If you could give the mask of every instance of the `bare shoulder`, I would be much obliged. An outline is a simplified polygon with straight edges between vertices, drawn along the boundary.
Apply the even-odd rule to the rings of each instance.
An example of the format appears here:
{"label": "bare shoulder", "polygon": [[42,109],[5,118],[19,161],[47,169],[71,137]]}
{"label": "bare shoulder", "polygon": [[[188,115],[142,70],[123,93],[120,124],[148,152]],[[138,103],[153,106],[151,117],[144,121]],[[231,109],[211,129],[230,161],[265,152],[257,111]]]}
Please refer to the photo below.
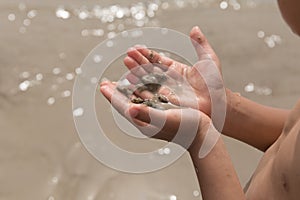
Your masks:
{"label": "bare shoulder", "polygon": [[275,146],[274,159],[272,170],[272,174],[275,179],[274,181],[277,181],[277,183],[274,183],[276,189],[282,190],[280,191],[286,195],[283,196],[289,199],[298,199],[300,194],[299,188],[300,180],[300,119],[300,102],[299,100],[291,112],[288,118],[286,123],[282,134],[274,146]]}
{"label": "bare shoulder", "polygon": [[299,122],[300,118],[300,101],[299,99],[295,106],[292,110],[289,117],[288,118],[283,131],[283,134],[287,134],[288,135],[293,127]]}
{"label": "bare shoulder", "polygon": [[299,100],[291,112],[286,122],[282,133],[275,143],[266,151],[259,164],[254,174],[246,194],[249,199],[272,199],[277,200],[288,199],[295,200],[299,199],[300,193],[299,187],[300,183],[300,102]]}

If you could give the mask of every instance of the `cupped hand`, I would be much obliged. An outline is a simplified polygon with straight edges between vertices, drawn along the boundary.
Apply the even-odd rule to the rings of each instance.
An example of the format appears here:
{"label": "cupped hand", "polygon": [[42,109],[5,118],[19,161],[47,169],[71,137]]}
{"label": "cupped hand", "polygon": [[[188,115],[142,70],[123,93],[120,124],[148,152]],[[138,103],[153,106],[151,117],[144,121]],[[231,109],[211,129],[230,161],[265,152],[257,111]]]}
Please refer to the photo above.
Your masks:
{"label": "cupped hand", "polygon": [[[124,63],[131,72],[127,79],[134,84],[144,75],[152,72],[155,70],[160,73],[164,73],[176,80],[180,81],[184,80],[189,84],[190,88],[182,93],[175,93],[168,88],[162,86],[159,93],[165,95],[174,104],[194,108],[200,110],[211,117],[212,107],[211,95],[216,95],[215,97],[221,101],[226,101],[224,98],[224,90],[222,77],[220,63],[218,58],[205,37],[198,27],[195,27],[191,30],[190,37],[198,56],[198,62],[191,67],[164,56],[154,51],[142,46],[137,46],[128,50],[127,55],[124,60]],[[197,98],[185,98],[191,96],[188,94],[193,94]],[[137,94],[146,97],[150,93],[146,94]]]}
{"label": "cupped hand", "polygon": [[[199,145],[202,132],[208,129],[211,121],[209,117],[205,114],[198,110],[190,108],[184,108],[161,110],[149,107],[145,105],[141,104],[135,104],[131,102],[129,98],[122,93],[116,89],[116,83],[106,81],[101,83],[100,88],[101,92],[120,114],[122,115],[134,125],[145,135],[149,137],[160,139],[178,144],[187,149],[194,144]],[[193,142],[197,139],[197,143]]]}

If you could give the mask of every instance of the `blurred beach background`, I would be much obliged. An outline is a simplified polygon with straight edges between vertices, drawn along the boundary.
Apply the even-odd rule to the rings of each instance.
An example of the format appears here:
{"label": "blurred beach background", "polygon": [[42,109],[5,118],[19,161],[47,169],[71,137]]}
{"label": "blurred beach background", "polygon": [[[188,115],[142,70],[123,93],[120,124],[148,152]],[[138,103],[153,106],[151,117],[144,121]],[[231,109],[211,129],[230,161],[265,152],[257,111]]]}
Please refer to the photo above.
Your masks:
{"label": "blurred beach background", "polygon": [[[137,1],[95,0],[85,1],[75,0],[69,1],[49,0],[45,1],[33,0],[1,0],[0,5],[0,130],[0,200],[34,200],[66,200],[149,199],[171,200],[190,199],[201,199],[200,190],[190,158],[187,153],[172,165],[155,172],[144,174],[129,174],[116,171],[107,167],[96,160],[85,150],[78,137],[73,121],[72,100],[72,89],[75,77],[80,73],[80,66],[84,59],[94,47],[107,38],[112,38],[117,34],[132,28],[153,26],[173,29],[188,35],[191,28],[196,24],[202,29],[221,60],[225,83],[228,88],[262,104],[285,108],[291,108],[300,95],[299,39],[291,32],[281,17],[275,1],[235,0],[222,1],[214,0],[168,0]],[[242,184],[248,181],[262,154],[258,150],[231,139],[224,137],[227,146]],[[96,96],[96,106],[100,124],[104,124],[109,127],[110,137],[116,144],[133,149],[149,148],[143,143],[132,146],[129,140],[113,123],[109,105],[99,92]],[[106,74],[110,79],[119,78],[126,70],[121,61],[117,61]]]}

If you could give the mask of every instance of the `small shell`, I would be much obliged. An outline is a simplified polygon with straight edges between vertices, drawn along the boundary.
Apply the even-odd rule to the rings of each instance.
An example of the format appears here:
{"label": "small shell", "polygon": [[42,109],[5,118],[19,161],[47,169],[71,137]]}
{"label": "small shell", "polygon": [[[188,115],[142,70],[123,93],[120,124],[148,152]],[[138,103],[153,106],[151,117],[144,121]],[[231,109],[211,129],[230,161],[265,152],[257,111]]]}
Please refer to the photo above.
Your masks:
{"label": "small shell", "polygon": [[163,95],[159,94],[158,94],[157,98],[160,102],[164,103],[168,103],[169,101],[167,97]]}
{"label": "small shell", "polygon": [[131,102],[136,104],[140,104],[144,103],[144,100],[142,98],[139,97],[131,99]]}
{"label": "small shell", "polygon": [[147,99],[143,100],[143,99],[139,97],[133,98],[131,100],[132,103],[139,104],[143,104],[149,107],[150,107],[161,110],[175,109],[179,109],[182,107],[173,104],[168,101],[167,97],[164,97],[166,96],[160,94],[156,94],[153,98],[149,99]]}
{"label": "small shell", "polygon": [[145,99],[143,103],[144,104],[147,106],[152,107],[156,106],[155,105],[155,101],[154,103],[153,101],[149,99]]}

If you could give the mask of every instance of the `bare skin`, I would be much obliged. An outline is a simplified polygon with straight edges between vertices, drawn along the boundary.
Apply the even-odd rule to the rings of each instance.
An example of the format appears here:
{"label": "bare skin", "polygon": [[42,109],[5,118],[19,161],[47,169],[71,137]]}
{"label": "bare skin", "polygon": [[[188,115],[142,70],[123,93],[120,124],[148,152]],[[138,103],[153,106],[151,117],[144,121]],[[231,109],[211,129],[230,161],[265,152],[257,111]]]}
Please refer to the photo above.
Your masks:
{"label": "bare skin", "polygon": [[[251,200],[270,199],[286,199],[293,200],[299,199],[300,193],[299,189],[300,181],[300,130],[300,101],[298,101],[295,107],[290,112],[286,111],[278,112],[273,124],[273,128],[270,132],[266,129],[265,136],[271,139],[267,140],[270,141],[276,139],[272,144],[266,151],[251,179],[246,190],[246,197]],[[300,2],[296,0],[277,0],[283,17],[293,32],[299,35],[300,33],[300,17],[299,12],[300,6]],[[242,103],[248,100],[239,100],[235,97],[232,104],[235,104],[240,101],[238,104],[240,108],[236,108],[236,114],[243,113],[242,116],[251,119],[247,111],[253,111],[251,106],[243,105]],[[227,133],[231,134],[235,136],[234,132],[237,132],[238,125],[227,126]],[[243,140],[244,142],[251,141],[259,140],[259,135],[255,134],[254,135],[253,139]],[[258,119],[253,121],[264,120],[264,116],[261,112]],[[273,118],[270,114],[267,120],[267,123],[271,128],[272,126],[269,120]],[[239,132],[251,130],[251,128],[245,129],[245,126],[242,126]],[[280,131],[278,139],[276,137]],[[254,146],[255,143],[249,142]],[[282,130],[280,127],[284,124]],[[268,137],[269,134],[272,137]],[[239,139],[238,135],[236,138]],[[276,115],[274,110],[274,115]]]}
{"label": "bare skin", "polygon": [[[155,138],[171,141],[178,128],[181,117],[188,118],[192,124],[199,120],[199,125],[195,139],[188,149],[194,164],[198,172],[197,174],[202,193],[203,199],[208,200],[220,199],[224,200],[241,199],[260,200],[271,199],[277,200],[288,199],[293,200],[299,199],[300,193],[299,187],[300,181],[300,100],[291,111],[273,108],[258,104],[226,89],[226,95],[227,109],[225,125],[222,133],[246,143],[265,152],[247,187],[243,192],[228,154],[221,138],[219,138],[215,146],[205,158],[199,158],[199,151],[204,140],[205,135],[217,133],[210,118],[210,112],[211,102],[201,79],[191,66],[189,67],[168,58],[162,57],[158,54],[143,47],[138,47],[129,51],[124,63],[131,70],[139,65],[159,62],[166,66],[166,70],[171,69],[187,77],[198,97],[199,110],[192,109],[192,115],[183,116],[179,109],[172,109],[164,111],[152,110],[158,119],[164,116],[168,119],[165,125]],[[151,124],[149,113],[150,108],[143,105],[134,105],[123,98],[123,100],[114,105],[118,111],[134,124],[143,125]],[[200,61],[208,54],[216,64],[221,72],[220,62],[199,28],[195,27],[190,33]],[[297,12],[291,12],[300,9],[300,3],[296,0],[279,1],[279,5],[285,19],[295,33],[300,33],[300,22]],[[112,96],[115,92],[115,83],[105,82],[101,84],[101,91],[108,100],[112,101]],[[133,82],[138,79],[141,74],[147,73],[147,69],[135,71],[127,78]],[[143,97],[151,95],[147,92],[134,94]],[[160,92],[165,95],[170,94],[163,87]],[[170,101],[175,104],[177,99],[170,96]],[[197,43],[202,46],[202,50],[198,48]],[[122,95],[117,97],[122,100]],[[185,130],[188,135],[189,130]]]}
{"label": "bare skin", "polygon": [[300,161],[299,157],[300,155],[300,100],[291,112],[286,122],[283,130],[280,136],[265,153],[253,175],[252,179],[246,192],[247,199],[253,199],[257,200],[264,199],[272,199],[277,200],[285,199],[294,200],[299,199],[300,193],[299,189],[300,179]]}

